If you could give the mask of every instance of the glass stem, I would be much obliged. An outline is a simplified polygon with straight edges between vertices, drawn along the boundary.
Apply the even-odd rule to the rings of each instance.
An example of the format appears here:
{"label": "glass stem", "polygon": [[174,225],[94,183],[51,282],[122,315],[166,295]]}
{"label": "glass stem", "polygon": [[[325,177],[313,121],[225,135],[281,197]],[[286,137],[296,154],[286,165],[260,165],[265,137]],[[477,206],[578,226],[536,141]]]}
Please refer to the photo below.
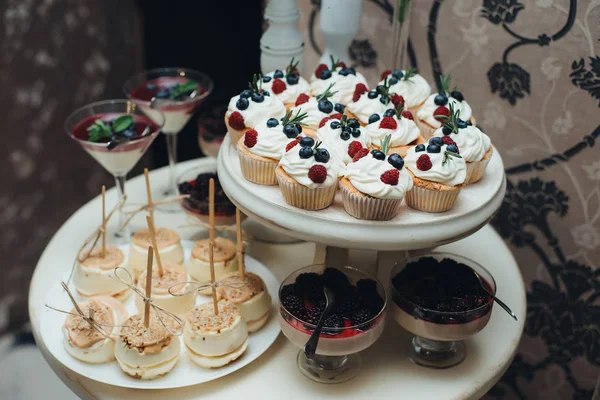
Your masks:
{"label": "glass stem", "polygon": [[327,356],[315,354],[312,359],[307,359],[308,364],[313,368],[320,370],[335,370],[341,368],[346,364],[347,360],[347,356]]}
{"label": "glass stem", "polygon": [[427,339],[419,336],[414,336],[414,344],[424,350],[432,352],[447,352],[452,350],[455,345],[455,341],[440,341]]}
{"label": "glass stem", "polygon": [[[121,238],[129,238],[130,234],[129,226],[125,226],[124,228],[120,229],[126,221],[126,216],[121,209],[117,210],[118,218],[118,229],[119,229],[115,235]],[[122,202],[125,197],[125,189],[126,175],[122,175],[120,176],[115,176],[115,181],[119,199],[119,202]]]}
{"label": "glass stem", "polygon": [[412,0],[396,0],[393,16],[393,37],[392,60],[391,64],[394,70],[399,68],[406,70],[408,66],[408,43],[412,5]]}
{"label": "glass stem", "polygon": [[169,167],[169,185],[165,193],[166,196],[174,196],[177,194],[176,175],[177,151],[177,134],[165,134],[168,155]]}

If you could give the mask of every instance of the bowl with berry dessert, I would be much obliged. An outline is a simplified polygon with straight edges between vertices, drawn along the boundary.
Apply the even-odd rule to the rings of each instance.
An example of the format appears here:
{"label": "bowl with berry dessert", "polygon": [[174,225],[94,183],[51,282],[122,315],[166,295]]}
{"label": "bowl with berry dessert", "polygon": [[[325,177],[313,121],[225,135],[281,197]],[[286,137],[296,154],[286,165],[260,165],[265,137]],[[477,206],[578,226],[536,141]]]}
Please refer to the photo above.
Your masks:
{"label": "bowl with berry dessert", "polygon": [[456,365],[463,361],[466,355],[466,349],[464,341],[484,329],[490,318],[494,301],[491,295],[496,293],[496,283],[491,274],[483,267],[474,261],[456,254],[434,252],[429,254],[406,259],[396,264],[391,273],[391,284],[392,314],[397,323],[405,329],[415,335],[411,341],[410,356],[412,361],[420,365],[433,368],[448,368]]}
{"label": "bowl with berry dessert", "polygon": [[227,132],[223,117],[226,111],[226,105],[221,105],[210,108],[199,115],[197,122],[198,142],[199,147],[203,154],[209,157],[217,157],[218,155],[219,149]]}
{"label": "bowl with berry dessert", "polygon": [[[302,268],[292,273],[282,282],[279,292],[279,322],[283,333],[294,345],[302,349],[320,324],[322,325],[314,355],[308,355],[301,349],[297,357],[298,368],[309,379],[323,383],[336,383],[343,382],[357,375],[362,364],[358,353],[368,348],[380,337],[385,325],[386,296],[384,287],[378,280],[365,272],[348,266],[338,269],[319,264]],[[333,299],[325,296],[324,286],[333,294]],[[327,308],[328,302],[334,304]]]}

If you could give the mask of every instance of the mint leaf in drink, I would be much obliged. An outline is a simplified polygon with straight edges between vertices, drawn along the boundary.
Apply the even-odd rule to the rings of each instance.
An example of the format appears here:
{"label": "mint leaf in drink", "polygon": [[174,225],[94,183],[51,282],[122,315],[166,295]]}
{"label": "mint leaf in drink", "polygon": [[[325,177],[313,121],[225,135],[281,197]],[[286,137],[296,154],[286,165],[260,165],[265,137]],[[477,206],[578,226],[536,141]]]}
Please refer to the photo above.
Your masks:
{"label": "mint leaf in drink", "polygon": [[196,82],[190,80],[182,84],[176,84],[170,91],[170,97],[174,98],[175,99],[179,98],[181,96],[190,94],[197,89],[198,85]]}
{"label": "mint leaf in drink", "polygon": [[99,142],[105,139],[110,137],[112,133],[110,126],[105,123],[101,120],[96,120],[91,126],[87,128],[89,134],[88,141],[93,142]]}
{"label": "mint leaf in drink", "polygon": [[115,119],[113,123],[112,128],[115,133],[119,133],[124,131],[131,127],[133,125],[134,121],[134,120],[133,116],[129,115],[124,115]]}

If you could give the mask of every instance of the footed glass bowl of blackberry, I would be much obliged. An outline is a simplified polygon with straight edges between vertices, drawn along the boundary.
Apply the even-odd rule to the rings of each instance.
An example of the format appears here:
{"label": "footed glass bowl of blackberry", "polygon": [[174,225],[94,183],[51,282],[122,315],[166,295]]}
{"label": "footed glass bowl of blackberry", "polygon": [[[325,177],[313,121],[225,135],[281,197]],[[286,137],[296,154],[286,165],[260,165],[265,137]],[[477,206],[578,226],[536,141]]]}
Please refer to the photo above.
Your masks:
{"label": "footed glass bowl of blackberry", "polygon": [[323,383],[338,383],[346,381],[356,376],[360,369],[361,359],[357,353],[370,347],[380,336],[383,331],[385,323],[386,296],[384,287],[378,280],[365,272],[349,267],[337,269],[318,264],[302,268],[292,273],[282,282],[279,292],[280,305],[279,310],[279,322],[283,333],[293,344],[302,349],[314,331],[325,309],[326,304],[323,286],[329,288],[334,293],[334,306],[326,318],[320,335],[315,355],[309,359],[301,349],[297,357],[298,368],[309,379]]}
{"label": "footed glass bowl of blackberry", "polygon": [[229,225],[235,223],[235,217],[236,207],[225,194],[221,186],[215,169],[207,171],[206,167],[197,167],[188,170],[181,174],[177,180],[178,191],[180,195],[189,195],[189,197],[181,200],[181,207],[188,214],[198,218],[203,222],[208,223],[209,211],[209,181],[212,177],[215,181],[215,225]]}
{"label": "footed glass bowl of blackberry", "polygon": [[405,329],[415,335],[412,340],[410,352],[411,360],[417,364],[434,368],[446,368],[454,366],[463,361],[466,356],[466,348],[462,341],[476,334],[486,326],[490,318],[494,302],[492,297],[483,289],[482,283],[490,293],[496,293],[496,284],[491,274],[479,264],[467,258],[455,254],[435,252],[430,254],[408,259],[396,264],[391,274],[392,311],[395,321]]}

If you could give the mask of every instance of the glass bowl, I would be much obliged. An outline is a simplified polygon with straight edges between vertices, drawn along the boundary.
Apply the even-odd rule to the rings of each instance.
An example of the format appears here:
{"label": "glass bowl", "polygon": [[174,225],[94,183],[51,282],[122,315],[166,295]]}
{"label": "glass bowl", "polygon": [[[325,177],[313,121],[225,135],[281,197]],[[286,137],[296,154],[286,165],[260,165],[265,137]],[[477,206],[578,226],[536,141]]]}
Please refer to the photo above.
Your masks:
{"label": "glass bowl", "polygon": [[[406,330],[414,334],[410,351],[411,360],[417,364],[434,368],[448,368],[456,365],[463,361],[466,355],[466,349],[462,341],[476,334],[486,326],[490,318],[494,301],[480,286],[475,274],[460,284],[478,291],[476,302],[478,306],[465,311],[453,311],[451,306],[440,300],[435,309],[421,304],[433,304],[439,300],[415,294],[416,279],[423,282],[428,280],[437,286],[443,278],[434,279],[422,271],[412,276],[404,276],[400,274],[408,264],[430,257],[440,262],[446,259],[450,259],[465,265],[478,273],[491,293],[496,293],[496,284],[491,274],[479,264],[465,257],[450,253],[434,252],[404,260],[396,264],[392,270],[390,280],[393,316],[397,323]],[[465,302],[468,298],[453,296],[454,306]],[[437,293],[443,293],[442,289],[436,291],[435,287],[427,292],[433,296]]]}
{"label": "glass bowl", "polygon": [[197,119],[198,141],[199,148],[206,156],[217,157],[221,145],[227,130],[224,120],[224,117],[228,107],[225,104],[220,106],[212,107],[201,114]]}

